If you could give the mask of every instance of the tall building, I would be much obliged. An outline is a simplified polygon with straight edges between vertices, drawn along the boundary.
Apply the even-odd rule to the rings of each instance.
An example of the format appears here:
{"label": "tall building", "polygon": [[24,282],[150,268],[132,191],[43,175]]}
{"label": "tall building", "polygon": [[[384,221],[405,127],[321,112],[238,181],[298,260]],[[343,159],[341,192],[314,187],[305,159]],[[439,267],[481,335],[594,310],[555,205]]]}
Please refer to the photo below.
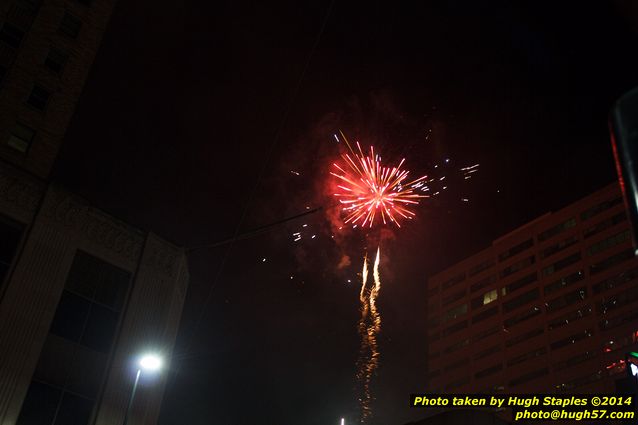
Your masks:
{"label": "tall building", "polygon": [[638,260],[631,245],[629,225],[618,185],[613,184],[557,212],[547,214],[494,241],[491,246],[429,279],[428,292],[428,378],[431,390],[446,392],[498,392],[515,393],[538,392],[615,392],[615,379],[625,376],[625,352],[638,350]]}
{"label": "tall building", "polygon": [[[0,3],[0,425],[121,424],[126,414],[137,369],[136,356],[147,351],[159,352],[169,363],[176,336],[188,282],[187,262],[184,250],[151,233],[139,230],[91,206],[89,202],[48,181],[48,176],[99,45],[114,4],[114,0],[7,0]],[[128,424],[152,424],[157,421],[167,373],[155,375],[142,374]]]}

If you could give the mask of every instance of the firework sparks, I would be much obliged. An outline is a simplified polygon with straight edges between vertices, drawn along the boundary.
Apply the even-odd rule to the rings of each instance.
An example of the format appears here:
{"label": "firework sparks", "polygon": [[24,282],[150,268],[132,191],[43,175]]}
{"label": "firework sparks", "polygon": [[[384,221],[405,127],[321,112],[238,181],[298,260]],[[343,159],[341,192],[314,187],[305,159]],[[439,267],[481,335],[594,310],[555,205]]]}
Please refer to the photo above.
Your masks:
{"label": "firework sparks", "polygon": [[424,198],[429,196],[415,193],[422,185],[427,176],[423,176],[411,181],[408,180],[408,171],[400,169],[406,160],[402,159],[396,167],[386,167],[381,165],[381,158],[374,152],[374,148],[370,147],[369,155],[365,155],[359,143],[355,143],[359,153],[354,152],[343,134],[341,135],[351,152],[342,155],[345,166],[334,163],[335,171],[330,173],[340,180],[339,188],[340,192],[333,194],[338,197],[346,214],[344,223],[372,227],[379,217],[384,224],[391,222],[400,227],[399,218],[412,219],[415,213],[408,208],[419,203],[419,198]]}
{"label": "firework sparks", "polygon": [[361,386],[361,394],[359,399],[361,412],[361,422],[364,422],[372,416],[371,403],[372,399],[371,384],[372,377],[378,366],[379,360],[379,353],[377,339],[381,326],[381,317],[376,305],[376,301],[380,291],[381,285],[379,272],[380,254],[380,249],[378,247],[373,267],[373,284],[368,287],[368,261],[367,254],[364,258],[362,274],[362,284],[360,293],[361,313],[361,317],[359,323],[359,332],[361,339],[361,344],[359,358],[357,363],[358,367],[357,378]]}

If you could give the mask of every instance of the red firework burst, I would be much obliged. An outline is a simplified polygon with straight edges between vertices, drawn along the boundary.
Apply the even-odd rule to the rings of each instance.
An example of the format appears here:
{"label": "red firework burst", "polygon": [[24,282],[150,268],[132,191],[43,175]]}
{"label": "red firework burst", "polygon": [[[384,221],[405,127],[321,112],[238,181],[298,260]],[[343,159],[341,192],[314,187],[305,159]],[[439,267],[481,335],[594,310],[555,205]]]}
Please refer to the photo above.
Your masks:
{"label": "red firework burst", "polygon": [[422,187],[427,176],[423,176],[408,182],[408,171],[400,169],[406,159],[402,159],[396,167],[382,167],[380,156],[375,155],[374,148],[370,146],[370,153],[366,157],[357,141],[358,154],[354,152],[342,133],[342,136],[351,152],[341,155],[346,165],[342,167],[336,163],[332,164],[338,171],[330,173],[341,181],[338,187],[341,191],[334,194],[339,200],[346,215],[344,222],[348,224],[357,224],[372,227],[379,216],[385,225],[389,221],[400,227],[399,218],[412,219],[416,214],[407,207],[419,204],[419,198],[424,198],[429,196],[415,193],[418,188]]}

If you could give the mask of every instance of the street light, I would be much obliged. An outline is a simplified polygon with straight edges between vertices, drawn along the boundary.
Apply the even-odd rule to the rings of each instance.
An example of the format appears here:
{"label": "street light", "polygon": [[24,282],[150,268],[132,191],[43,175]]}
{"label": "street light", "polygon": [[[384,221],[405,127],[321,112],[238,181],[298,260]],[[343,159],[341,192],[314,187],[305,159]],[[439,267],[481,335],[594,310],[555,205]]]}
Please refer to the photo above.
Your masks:
{"label": "street light", "polygon": [[152,354],[145,354],[139,359],[138,363],[138,367],[134,383],[130,397],[126,413],[124,418],[123,425],[127,425],[129,416],[131,411],[138,383],[142,370],[149,372],[155,372],[161,369],[162,365],[162,359],[158,355]]}

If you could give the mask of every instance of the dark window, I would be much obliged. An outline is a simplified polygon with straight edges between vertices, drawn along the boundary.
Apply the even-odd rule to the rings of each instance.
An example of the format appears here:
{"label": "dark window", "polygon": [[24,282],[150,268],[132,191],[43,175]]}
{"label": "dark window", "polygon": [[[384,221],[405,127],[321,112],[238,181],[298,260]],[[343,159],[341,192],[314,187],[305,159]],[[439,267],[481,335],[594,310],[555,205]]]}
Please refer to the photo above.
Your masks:
{"label": "dark window", "polygon": [[445,366],[444,371],[447,372],[451,371],[468,364],[469,360],[470,359],[464,358],[449,364]]}
{"label": "dark window", "polygon": [[579,239],[575,236],[572,236],[560,242],[550,246],[544,249],[541,253],[541,258],[546,258],[559,252],[577,243]]}
{"label": "dark window", "polygon": [[91,5],[93,0],[76,0],[79,1],[77,2],[86,6],[90,6]]}
{"label": "dark window", "polygon": [[457,323],[443,330],[442,333],[443,336],[447,336],[457,332],[463,329],[467,328],[468,323],[466,319]]}
{"label": "dark window", "polygon": [[594,334],[592,330],[586,330],[570,336],[566,338],[561,339],[550,344],[551,349],[554,350],[570,345],[590,337]]}
{"label": "dark window", "polygon": [[466,339],[461,341],[447,347],[443,350],[443,354],[448,354],[457,351],[462,348],[470,344],[470,339],[468,338]]}
{"label": "dark window", "polygon": [[564,222],[554,226],[551,228],[543,232],[538,235],[538,240],[543,241],[561,233],[566,230],[576,225],[576,218],[570,218]]}
{"label": "dark window", "polygon": [[543,276],[547,276],[563,269],[581,260],[581,255],[579,251],[575,253],[562,259],[547,267],[543,268]]}
{"label": "dark window", "polygon": [[501,329],[499,326],[495,326],[474,334],[472,338],[472,343],[475,343],[482,340],[487,337],[498,333]]}
{"label": "dark window", "polygon": [[549,368],[543,368],[538,370],[526,373],[510,381],[509,384],[510,387],[516,386],[532,380],[536,379],[549,373]]}
{"label": "dark window", "polygon": [[91,307],[91,302],[84,298],[65,290],[62,295],[53,320],[51,325],[50,332],[74,342],[79,342],[84,330]]}
{"label": "dark window", "polygon": [[479,379],[493,374],[498,372],[502,370],[502,364],[498,364],[493,366],[492,366],[482,370],[478,372],[474,375],[475,379]]}
{"label": "dark window", "polygon": [[502,295],[505,295],[522,288],[536,281],[537,279],[537,272],[534,272],[517,280],[511,283],[502,289]]}
{"label": "dark window", "polygon": [[82,23],[78,18],[72,15],[66,12],[60,24],[59,31],[60,33],[65,35],[71,38],[76,38],[79,34]]}
{"label": "dark window", "polygon": [[569,368],[584,362],[588,360],[597,356],[599,352],[593,351],[586,351],[560,362],[557,362],[554,366],[554,370],[558,371]]}
{"label": "dark window", "polygon": [[0,83],[2,82],[7,72],[7,68],[5,66],[1,65],[0,66]]}
{"label": "dark window", "polygon": [[606,279],[592,286],[594,294],[597,294],[613,288],[618,287],[628,282],[632,281],[638,277],[638,268],[635,268],[628,271],[624,271],[616,275]]}
{"label": "dark window", "polygon": [[467,313],[467,304],[463,304],[451,308],[444,313],[442,317],[442,323],[444,323],[448,321],[453,320]]}
{"label": "dark window", "polygon": [[539,306],[535,306],[523,312],[513,316],[505,320],[504,321],[504,328],[510,328],[515,325],[521,323],[538,315],[541,314],[541,310]]}
{"label": "dark window", "polygon": [[3,282],[8,272],[11,265],[21,239],[22,231],[22,226],[15,222],[0,215],[0,285]]}
{"label": "dark window", "polygon": [[457,284],[461,282],[465,279],[465,273],[464,273],[450,279],[446,281],[441,284],[441,288],[444,289],[448,288]]}
{"label": "dark window", "polygon": [[24,32],[17,27],[5,21],[0,32],[0,41],[1,41],[14,48],[18,48],[24,36]]}
{"label": "dark window", "polygon": [[613,267],[621,263],[630,259],[635,258],[634,251],[633,249],[627,249],[629,250],[622,251],[595,264],[590,265],[590,275],[596,274],[603,271]]}
{"label": "dark window", "polygon": [[482,280],[471,285],[470,290],[472,292],[474,292],[478,290],[488,286],[496,281],[496,275],[492,275],[483,279]]}
{"label": "dark window", "polygon": [[600,241],[590,246],[587,250],[587,254],[591,256],[596,254],[604,250],[622,243],[629,240],[630,234],[629,230],[625,230],[625,231],[618,233]]}
{"label": "dark window", "polygon": [[548,323],[548,329],[552,330],[566,325],[588,316],[592,313],[592,306],[586,306],[551,320]]}
{"label": "dark window", "polygon": [[57,414],[55,424],[88,424],[93,407],[94,401],[78,396],[65,391]]}
{"label": "dark window", "polygon": [[596,215],[613,207],[622,203],[623,202],[622,197],[618,197],[613,199],[605,201],[581,213],[581,220],[584,221]]}
{"label": "dark window", "polygon": [[583,232],[585,238],[590,237],[602,231],[612,227],[619,223],[625,221],[627,217],[624,211],[623,211],[588,228]]}
{"label": "dark window", "polygon": [[442,299],[442,305],[446,305],[458,300],[462,299],[465,295],[466,290],[462,288],[462,290],[447,296]]}
{"label": "dark window", "polygon": [[579,302],[587,298],[587,287],[581,287],[573,291],[563,295],[546,302],[546,308],[547,312],[554,312],[574,303]]}
{"label": "dark window", "polygon": [[501,272],[501,278],[508,276],[533,264],[535,263],[535,258],[533,255],[504,268]]}
{"label": "dark window", "polygon": [[632,303],[638,299],[638,286],[634,286],[620,293],[608,298],[603,299],[603,301],[598,304],[597,309],[599,313],[605,314],[610,311]]}
{"label": "dark window", "polygon": [[60,50],[55,48],[51,48],[44,62],[45,66],[55,73],[60,74],[64,68],[68,60],[68,55]]}
{"label": "dark window", "polygon": [[35,136],[35,131],[29,127],[21,123],[17,122],[10,132],[9,137],[7,141],[7,145],[21,152],[26,153],[28,150]]}
{"label": "dark window", "polygon": [[90,312],[86,326],[80,342],[85,346],[104,353],[108,353],[114,336],[118,321],[119,315],[117,312],[101,306],[97,304],[92,304]]}
{"label": "dark window", "polygon": [[579,282],[583,280],[585,276],[583,270],[578,271],[573,273],[549,284],[544,287],[544,295],[547,295],[551,293],[573,284]]}
{"label": "dark window", "polygon": [[474,324],[486,319],[497,314],[498,314],[498,306],[496,306],[491,308],[487,309],[480,313],[475,315],[472,320],[473,325]]}
{"label": "dark window", "polygon": [[510,347],[527,340],[539,335],[543,333],[545,329],[541,328],[537,328],[509,339],[506,342],[506,347]]}
{"label": "dark window", "polygon": [[503,303],[503,308],[504,312],[509,312],[514,310],[540,297],[540,292],[538,288],[533,289],[507,302]]}
{"label": "dark window", "polygon": [[521,363],[530,359],[534,359],[541,356],[546,354],[548,350],[544,347],[539,348],[522,354],[512,358],[506,363],[508,367]]}
{"label": "dark window", "polygon": [[40,0],[13,0],[21,9],[32,15],[36,13],[39,8],[40,4]]}
{"label": "dark window", "polygon": [[28,104],[39,110],[44,110],[48,102],[50,95],[49,91],[45,89],[38,85],[34,85],[31,93],[27,101]]}
{"label": "dark window", "polygon": [[522,252],[528,249],[533,246],[533,239],[529,239],[519,244],[500,254],[499,255],[499,261],[504,261],[504,260]]}
{"label": "dark window", "polygon": [[565,383],[556,386],[556,389],[560,391],[569,391],[574,389],[574,388],[598,381],[604,377],[604,371],[600,370],[594,373],[583,377],[579,377]]}
{"label": "dark window", "polygon": [[474,357],[475,361],[476,360],[487,357],[492,354],[501,351],[502,347],[500,344],[498,344],[483,350],[477,353]]}
{"label": "dark window", "polygon": [[599,326],[600,330],[609,330],[619,326],[624,325],[635,322],[638,317],[638,310],[633,310],[614,317],[604,319],[599,322]]}
{"label": "dark window", "polygon": [[17,425],[48,424],[52,424],[55,417],[56,411],[62,394],[61,390],[52,387],[43,383],[32,381],[30,385],[23,403],[19,418],[16,423]]}
{"label": "dark window", "polygon": [[489,259],[469,269],[468,274],[470,276],[472,276],[481,272],[488,269],[494,265],[494,261],[491,259]]}
{"label": "dark window", "polygon": [[467,377],[463,377],[463,378],[458,379],[445,386],[445,390],[447,391],[456,388],[461,387],[461,386],[469,383],[471,378]]}

